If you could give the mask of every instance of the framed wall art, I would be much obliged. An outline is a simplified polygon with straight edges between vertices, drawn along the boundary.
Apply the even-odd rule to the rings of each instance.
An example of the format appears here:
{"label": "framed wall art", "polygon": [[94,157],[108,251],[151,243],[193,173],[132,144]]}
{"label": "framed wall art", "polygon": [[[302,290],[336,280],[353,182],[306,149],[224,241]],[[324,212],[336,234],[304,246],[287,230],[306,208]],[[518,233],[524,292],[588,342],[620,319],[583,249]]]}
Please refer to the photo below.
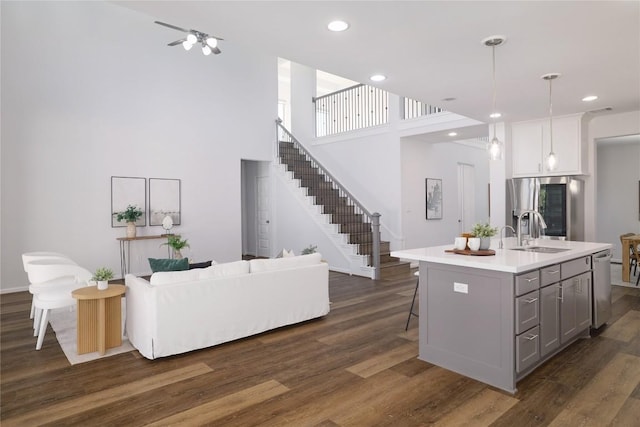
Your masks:
{"label": "framed wall art", "polygon": [[149,222],[151,226],[159,226],[163,225],[163,221],[167,216],[171,217],[173,225],[180,225],[181,221],[181,179],[149,178]]}
{"label": "framed wall art", "polygon": [[429,220],[442,219],[442,180],[440,179],[426,178],[426,219]]}
{"label": "framed wall art", "polygon": [[111,176],[111,227],[126,227],[127,225],[125,221],[117,222],[117,213],[125,211],[129,205],[134,206],[142,210],[142,216],[135,222],[136,226],[146,226],[146,178],[134,177],[127,177]]}

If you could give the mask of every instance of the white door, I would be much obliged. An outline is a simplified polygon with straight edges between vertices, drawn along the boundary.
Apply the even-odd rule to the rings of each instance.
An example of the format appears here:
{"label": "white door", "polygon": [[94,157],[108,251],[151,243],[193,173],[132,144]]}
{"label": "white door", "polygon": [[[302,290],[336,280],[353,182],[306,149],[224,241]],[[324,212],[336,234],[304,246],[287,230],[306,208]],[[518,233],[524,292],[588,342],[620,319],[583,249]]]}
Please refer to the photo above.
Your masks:
{"label": "white door", "polygon": [[262,177],[257,177],[257,195],[256,193],[257,201],[256,205],[257,211],[257,224],[256,228],[257,232],[257,256],[262,257],[270,257],[270,193],[269,195],[270,186],[269,177],[264,176]]}
{"label": "white door", "polygon": [[474,179],[475,170],[473,165],[458,163],[458,213],[459,233],[470,232],[475,221],[475,202]]}

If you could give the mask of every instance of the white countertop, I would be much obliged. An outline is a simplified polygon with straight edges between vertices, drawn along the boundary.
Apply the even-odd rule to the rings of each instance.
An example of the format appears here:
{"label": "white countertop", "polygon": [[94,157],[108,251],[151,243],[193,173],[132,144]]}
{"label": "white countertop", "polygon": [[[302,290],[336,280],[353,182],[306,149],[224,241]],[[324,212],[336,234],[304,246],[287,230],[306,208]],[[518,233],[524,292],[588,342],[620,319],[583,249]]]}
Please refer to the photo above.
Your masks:
{"label": "white countertop", "polygon": [[444,252],[454,248],[453,244],[434,247],[421,248],[392,251],[390,255],[407,260],[424,261],[459,266],[514,273],[519,273],[588,255],[604,250],[613,248],[611,244],[603,243],[568,241],[564,241],[545,239],[537,239],[529,244],[531,246],[539,246],[565,248],[570,250],[556,253],[546,253],[528,252],[508,249],[517,246],[514,238],[503,239],[505,249],[498,249],[499,239],[492,239],[490,248],[495,250],[496,254],[492,256],[484,256],[464,255]]}

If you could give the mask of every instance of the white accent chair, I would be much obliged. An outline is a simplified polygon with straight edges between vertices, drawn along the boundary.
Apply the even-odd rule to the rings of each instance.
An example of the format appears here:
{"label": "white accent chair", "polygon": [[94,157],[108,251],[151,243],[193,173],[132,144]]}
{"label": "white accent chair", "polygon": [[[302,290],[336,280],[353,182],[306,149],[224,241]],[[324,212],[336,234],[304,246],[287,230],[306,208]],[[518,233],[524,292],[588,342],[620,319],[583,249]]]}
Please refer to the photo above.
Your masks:
{"label": "white accent chair", "polygon": [[[43,259],[59,259],[71,261],[74,263],[68,256],[61,253],[53,252],[30,252],[22,254],[23,269],[27,274],[27,264],[33,261]],[[33,319],[35,314],[35,309],[33,301],[33,297],[32,301],[30,313],[30,319]]]}
{"label": "white accent chair", "polygon": [[33,303],[35,309],[34,320],[34,336],[38,336],[36,351],[41,348],[48,323],[50,310],[60,308],[75,306],[76,302],[70,293],[75,289],[85,286],[92,277],[92,273],[69,260],[59,259],[40,259],[27,263],[26,268],[30,283],[29,290],[34,296]]}

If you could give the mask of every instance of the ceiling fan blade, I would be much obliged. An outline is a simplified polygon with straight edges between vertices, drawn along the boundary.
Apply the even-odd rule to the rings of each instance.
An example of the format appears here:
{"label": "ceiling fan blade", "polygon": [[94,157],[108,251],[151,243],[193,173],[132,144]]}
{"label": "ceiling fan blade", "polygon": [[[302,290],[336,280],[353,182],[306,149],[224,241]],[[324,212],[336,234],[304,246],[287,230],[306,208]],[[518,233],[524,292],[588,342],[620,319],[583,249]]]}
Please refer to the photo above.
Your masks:
{"label": "ceiling fan blade", "polygon": [[212,52],[217,55],[218,54],[222,53],[221,52],[221,50],[217,47],[213,48],[212,47]]}
{"label": "ceiling fan blade", "polygon": [[181,44],[185,41],[187,40],[185,39],[179,39],[181,40],[177,40],[168,44],[168,46],[175,46]]}
{"label": "ceiling fan blade", "polygon": [[157,24],[173,29],[184,32],[189,32],[189,30],[185,29],[169,24],[158,21],[153,21]]}

